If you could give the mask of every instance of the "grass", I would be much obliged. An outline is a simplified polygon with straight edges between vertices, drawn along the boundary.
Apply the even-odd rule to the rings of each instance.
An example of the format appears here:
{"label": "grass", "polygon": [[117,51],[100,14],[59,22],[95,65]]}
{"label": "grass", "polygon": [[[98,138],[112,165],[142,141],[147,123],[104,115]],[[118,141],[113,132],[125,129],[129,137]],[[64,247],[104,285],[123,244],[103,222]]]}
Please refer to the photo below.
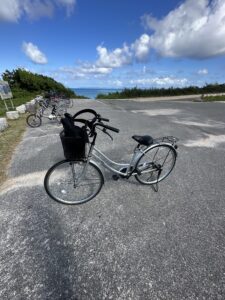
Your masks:
{"label": "grass", "polygon": [[0,186],[7,178],[7,173],[6,175],[7,168],[11,160],[14,151],[16,147],[21,140],[23,134],[26,128],[26,124],[25,119],[26,119],[26,115],[22,115],[19,119],[15,120],[8,120],[8,124],[9,126],[7,129],[0,133]]}
{"label": "grass", "polygon": [[220,95],[222,96],[204,96],[202,99],[203,101],[208,102],[221,101],[225,101],[225,95]]}
{"label": "grass", "polygon": [[[28,92],[21,90],[16,90],[12,91],[14,96],[12,100],[14,105],[14,107],[16,107],[20,105],[32,100],[37,94],[37,92],[34,93]],[[5,102],[0,99],[0,117],[5,116],[6,111],[4,103]],[[14,110],[16,109],[12,109],[11,106],[10,100],[6,100],[6,102],[9,108],[9,110]]]}
{"label": "grass", "polygon": [[[11,105],[10,100],[6,100],[6,102],[9,108],[9,110],[14,110],[15,110],[17,106],[24,104],[30,101],[35,98],[38,94],[41,94],[41,92],[29,92],[25,90],[18,89],[14,89],[12,90],[13,96],[14,96],[12,100],[15,108],[13,109],[11,107]],[[6,111],[4,103],[5,102],[0,99],[0,117],[5,117]],[[77,96],[72,97],[73,100],[75,98],[80,99],[85,99],[88,97],[81,96],[75,95]]]}

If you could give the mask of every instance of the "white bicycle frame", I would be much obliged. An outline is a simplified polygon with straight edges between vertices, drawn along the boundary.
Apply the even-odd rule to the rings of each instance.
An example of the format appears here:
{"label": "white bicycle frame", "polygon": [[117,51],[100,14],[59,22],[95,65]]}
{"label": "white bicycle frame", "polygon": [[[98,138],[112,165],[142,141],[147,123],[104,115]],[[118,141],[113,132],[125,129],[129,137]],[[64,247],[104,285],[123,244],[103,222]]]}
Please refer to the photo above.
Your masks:
{"label": "white bicycle frame", "polygon": [[[77,182],[77,184],[82,180],[84,175],[85,175],[87,166],[88,166],[89,162],[91,162],[95,165],[101,170],[100,165],[99,167],[98,162],[99,160],[104,166],[104,167],[113,172],[124,177],[126,177],[133,176],[138,174],[135,170],[136,166],[138,162],[141,157],[142,156],[152,148],[153,148],[159,145],[166,145],[174,148],[174,143],[168,143],[161,141],[163,142],[155,143],[147,147],[141,146],[140,145],[135,147],[132,157],[129,163],[118,163],[114,161],[109,158],[96,147],[93,145],[90,146],[87,162],[80,177]],[[148,165],[145,173],[142,169],[142,174],[156,171],[160,171],[155,166],[152,168],[150,170]],[[121,172],[122,168],[126,170],[126,172]],[[170,151],[169,151],[164,161],[165,161]],[[73,174],[74,180],[75,182],[75,174]],[[147,166],[143,166],[144,170]],[[92,158],[96,159],[97,161],[93,160]]]}
{"label": "white bicycle frame", "polygon": [[[92,159],[92,157],[98,161],[96,162],[100,161],[104,166],[104,167],[113,172],[119,175],[126,176],[130,175],[134,169],[138,160],[143,154],[144,153],[142,150],[135,148],[133,155],[129,163],[119,163],[112,160],[103,153],[97,148],[94,145],[93,150],[90,154]],[[123,169],[127,170],[125,172],[121,172],[122,168]]]}
{"label": "white bicycle frame", "polygon": [[[92,150],[91,148],[89,153],[90,161],[94,162],[99,168],[98,163],[97,163],[99,160],[104,166],[104,167],[113,172],[124,177],[137,175],[137,171],[136,173],[135,170],[137,163],[141,157],[142,156],[152,148],[160,144],[151,144],[153,145],[143,148],[145,147],[136,146],[134,150],[133,154],[129,163],[118,163],[112,160],[103,153],[97,148],[94,145]],[[157,171],[157,169],[156,168],[152,168],[150,172]],[[96,160],[92,160],[92,157],[97,160],[97,162],[94,161]],[[121,171],[122,169],[127,171],[123,172]],[[170,146],[172,145],[168,144],[166,144]],[[149,173],[149,167],[148,169],[147,173],[148,171]],[[89,157],[88,160],[89,162]]]}

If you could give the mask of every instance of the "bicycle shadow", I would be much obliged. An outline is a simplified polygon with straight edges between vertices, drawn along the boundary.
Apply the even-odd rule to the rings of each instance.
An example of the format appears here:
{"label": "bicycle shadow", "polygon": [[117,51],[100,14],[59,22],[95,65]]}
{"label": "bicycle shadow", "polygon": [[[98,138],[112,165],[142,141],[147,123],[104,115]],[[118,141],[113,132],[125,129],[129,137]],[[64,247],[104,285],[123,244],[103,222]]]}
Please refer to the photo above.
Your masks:
{"label": "bicycle shadow", "polygon": [[151,188],[152,191],[156,193],[158,193],[160,190],[160,183],[157,184],[145,185],[142,184],[136,180],[135,179],[133,176],[129,178],[122,178],[120,175],[116,181],[113,177],[113,173],[106,169],[102,171],[104,171],[104,177],[106,182],[110,184],[117,182],[121,184],[127,184],[132,185],[136,187],[144,187]]}

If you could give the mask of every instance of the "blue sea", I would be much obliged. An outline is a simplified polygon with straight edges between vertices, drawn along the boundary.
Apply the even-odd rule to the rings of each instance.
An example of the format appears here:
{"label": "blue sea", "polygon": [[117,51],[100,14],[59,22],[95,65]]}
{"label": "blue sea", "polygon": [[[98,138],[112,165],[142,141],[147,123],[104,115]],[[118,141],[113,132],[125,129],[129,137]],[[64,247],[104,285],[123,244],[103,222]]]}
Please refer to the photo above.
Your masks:
{"label": "blue sea", "polygon": [[118,91],[119,92],[123,90],[121,89],[107,89],[91,88],[71,88],[77,95],[84,96],[91,99],[95,99],[98,94],[104,94],[113,93]]}

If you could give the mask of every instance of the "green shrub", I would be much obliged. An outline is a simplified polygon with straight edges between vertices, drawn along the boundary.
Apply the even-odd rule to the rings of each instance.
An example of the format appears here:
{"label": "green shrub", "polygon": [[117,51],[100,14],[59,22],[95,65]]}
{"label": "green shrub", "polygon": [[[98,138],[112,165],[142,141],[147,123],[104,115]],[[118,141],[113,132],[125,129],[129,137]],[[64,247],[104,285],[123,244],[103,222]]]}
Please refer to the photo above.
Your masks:
{"label": "green shrub", "polygon": [[160,88],[162,89],[156,88],[142,89],[136,88],[138,87],[127,89],[129,88],[126,88],[120,92],[111,93],[105,94],[101,94],[97,95],[96,99],[124,99],[129,98],[150,97],[175,96],[190,95],[199,94],[220,93],[224,93],[225,91],[225,84],[220,84],[214,83],[216,84],[207,84],[203,87],[192,86],[181,88],[176,88],[172,87],[168,88]]}
{"label": "green shrub", "polygon": [[[62,84],[49,77],[37,74],[35,74],[20,68],[12,71],[6,70],[2,75],[3,80],[8,82],[12,91],[13,97],[12,101],[15,107],[25,103],[31,100],[36,96],[48,92],[52,91],[56,93],[62,94],[68,97],[73,98],[71,97],[82,98],[76,95],[71,89],[67,88]],[[4,116],[6,112],[4,102],[0,100],[0,116]],[[9,107],[11,106],[10,101],[6,100]]]}
{"label": "green shrub", "polygon": [[225,101],[225,95],[222,95],[218,96],[204,96],[203,95],[202,100],[207,102],[220,101]]}
{"label": "green shrub", "polygon": [[3,80],[8,81],[10,86],[12,90],[17,91],[22,91],[20,90],[31,92],[31,93],[36,92],[37,95],[37,93],[48,92],[52,91],[58,93],[63,94],[68,97],[76,97],[76,95],[71,89],[67,88],[62,84],[47,76],[42,75],[33,73],[20,68],[9,72],[11,71],[7,70],[2,74]]}

